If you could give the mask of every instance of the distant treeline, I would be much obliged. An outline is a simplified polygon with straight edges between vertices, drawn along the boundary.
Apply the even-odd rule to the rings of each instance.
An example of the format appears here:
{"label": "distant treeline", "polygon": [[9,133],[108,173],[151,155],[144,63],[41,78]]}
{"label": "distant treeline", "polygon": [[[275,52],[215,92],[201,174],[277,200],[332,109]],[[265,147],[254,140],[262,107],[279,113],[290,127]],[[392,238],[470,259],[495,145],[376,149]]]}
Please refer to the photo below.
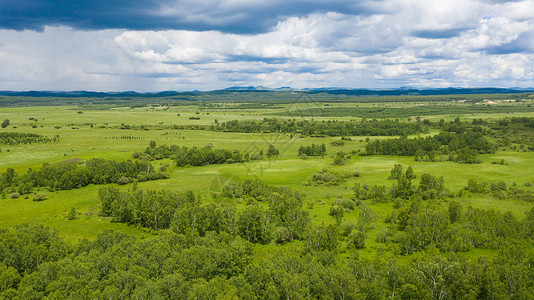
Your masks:
{"label": "distant treeline", "polygon": [[98,158],[93,158],[86,161],[84,165],[77,165],[76,163],[66,162],[55,164],[51,164],[45,163],[40,169],[36,170],[30,168],[25,174],[19,174],[10,168],[0,175],[0,190],[1,194],[10,193],[27,194],[38,188],[43,188],[49,190],[67,190],[74,189],[92,184],[97,184],[116,183],[123,184],[131,182],[134,180],[141,181],[154,180],[167,178],[168,174],[156,171],[149,162],[143,161],[125,161],[119,162]]}
{"label": "distant treeline", "polygon": [[416,116],[443,115],[476,114],[523,112],[532,112],[534,109],[527,105],[511,104],[488,105],[464,103],[464,104],[445,105],[443,104],[433,105],[429,104],[424,106],[404,107],[336,107],[313,108],[291,111],[287,111],[276,113],[276,115],[298,117],[351,117],[374,118],[404,118]]}
{"label": "distant treeline", "polygon": [[[80,91],[76,92],[54,92],[36,91],[20,92],[0,91],[0,107],[42,106],[65,105],[76,105],[94,108],[106,108],[119,106],[130,107],[144,107],[156,103],[163,106],[175,106],[196,104],[201,105],[208,103],[260,103],[279,104],[337,102],[360,103],[409,102],[445,102],[459,100],[478,102],[483,100],[516,99],[528,98],[531,91],[527,91],[487,88],[489,89],[466,89],[404,90],[323,90],[301,91],[249,90],[225,90],[202,92],[172,92],[148,93],[144,94],[133,92],[105,93]],[[259,109],[263,107],[253,106],[236,107],[236,109]]]}
{"label": "distant treeline", "polygon": [[42,143],[55,142],[59,140],[59,135],[54,136],[53,138],[47,137],[43,135],[31,133],[6,132],[0,132],[0,145],[14,145],[23,144]]}
{"label": "distant treeline", "polygon": [[229,132],[256,133],[268,133],[273,132],[277,133],[298,134],[306,136],[384,136],[409,135],[426,132],[429,128],[421,123],[399,122],[399,120],[379,120],[345,121],[330,121],[290,120],[286,120],[274,118],[266,118],[260,121],[248,120],[241,121],[236,120],[221,122],[209,127],[210,130]]}

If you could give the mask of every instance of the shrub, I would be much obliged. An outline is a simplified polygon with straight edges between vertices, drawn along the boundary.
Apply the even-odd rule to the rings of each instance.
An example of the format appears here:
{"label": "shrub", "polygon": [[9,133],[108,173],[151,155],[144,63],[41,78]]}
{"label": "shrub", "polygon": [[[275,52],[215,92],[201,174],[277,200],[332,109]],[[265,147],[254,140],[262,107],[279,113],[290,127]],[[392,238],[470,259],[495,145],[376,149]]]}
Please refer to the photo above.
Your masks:
{"label": "shrub", "polygon": [[280,226],[281,227],[277,227],[274,234],[274,239],[277,244],[281,244],[291,240],[291,234],[290,232],[286,227]]}
{"label": "shrub", "polygon": [[74,207],[73,206],[67,215],[67,219],[70,220],[74,220],[76,217],[76,211]]}
{"label": "shrub", "polygon": [[334,146],[343,146],[345,144],[344,141],[340,140],[335,140],[337,141],[333,141],[331,144]]}
{"label": "shrub", "polygon": [[122,185],[130,183],[132,181],[131,178],[123,176],[121,176],[121,177],[117,179],[117,183],[120,185]]}
{"label": "shrub", "polygon": [[349,234],[347,244],[357,249],[361,249],[365,248],[365,244],[366,234],[364,231],[358,230],[354,230]]}
{"label": "shrub", "polygon": [[34,193],[33,200],[34,201],[42,201],[46,199],[47,199],[47,194],[43,192],[39,192],[35,194]]}

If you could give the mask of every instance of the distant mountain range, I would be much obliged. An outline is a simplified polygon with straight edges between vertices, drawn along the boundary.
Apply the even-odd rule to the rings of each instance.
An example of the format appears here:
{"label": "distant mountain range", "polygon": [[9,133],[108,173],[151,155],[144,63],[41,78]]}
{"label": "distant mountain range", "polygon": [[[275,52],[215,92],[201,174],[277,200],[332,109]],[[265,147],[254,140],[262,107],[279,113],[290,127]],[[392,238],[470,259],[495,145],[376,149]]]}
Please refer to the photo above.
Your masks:
{"label": "distant mountain range", "polygon": [[414,95],[444,95],[467,94],[506,94],[513,93],[534,92],[534,88],[494,88],[490,87],[484,88],[454,88],[428,89],[401,88],[391,89],[359,89],[335,88],[322,88],[294,89],[290,87],[271,88],[260,86],[250,86],[246,87],[230,87],[222,90],[206,91],[189,91],[185,92],[171,91],[166,91],[151,93],[141,93],[132,91],[114,92],[73,91],[0,91],[0,95],[5,96],[40,97],[63,97],[76,98],[80,97],[91,98],[116,97],[127,97],[131,98],[136,97],[167,97],[184,95],[207,94],[213,95],[240,92],[299,92],[313,94],[324,94],[354,96],[391,96]]}

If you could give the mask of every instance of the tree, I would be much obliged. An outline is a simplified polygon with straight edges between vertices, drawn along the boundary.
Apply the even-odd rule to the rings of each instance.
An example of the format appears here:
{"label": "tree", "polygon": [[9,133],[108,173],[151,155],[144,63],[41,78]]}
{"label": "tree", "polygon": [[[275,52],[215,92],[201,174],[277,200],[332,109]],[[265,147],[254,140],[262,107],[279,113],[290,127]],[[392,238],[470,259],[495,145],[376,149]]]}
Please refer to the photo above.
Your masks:
{"label": "tree", "polygon": [[397,179],[401,177],[403,172],[403,166],[400,164],[395,164],[390,174],[389,179]]}
{"label": "tree", "polygon": [[336,222],[338,225],[341,224],[344,212],[344,208],[340,205],[334,204],[330,207],[330,212],[329,214],[335,218]]}
{"label": "tree", "polygon": [[74,207],[73,206],[67,215],[68,220],[74,220],[76,217],[76,211]]}
{"label": "tree", "polygon": [[273,144],[269,144],[269,147],[267,151],[267,157],[276,156],[280,155],[279,154],[279,153],[278,149],[275,148]]}
{"label": "tree", "polygon": [[452,223],[454,223],[460,219],[461,215],[462,208],[461,204],[456,201],[452,201],[449,203],[449,207],[448,209],[450,221]]}
{"label": "tree", "polygon": [[412,168],[412,166],[409,166],[406,171],[405,176],[409,179],[415,179],[416,177],[416,176]]}
{"label": "tree", "polygon": [[10,123],[9,119],[4,119],[2,123],[1,122],[1,127],[4,128],[5,128],[10,125]]}
{"label": "tree", "polygon": [[270,217],[264,209],[257,205],[249,205],[242,211],[238,217],[237,223],[239,232],[241,236],[251,242],[256,242],[265,243],[269,242],[271,235],[271,229],[272,225]]}

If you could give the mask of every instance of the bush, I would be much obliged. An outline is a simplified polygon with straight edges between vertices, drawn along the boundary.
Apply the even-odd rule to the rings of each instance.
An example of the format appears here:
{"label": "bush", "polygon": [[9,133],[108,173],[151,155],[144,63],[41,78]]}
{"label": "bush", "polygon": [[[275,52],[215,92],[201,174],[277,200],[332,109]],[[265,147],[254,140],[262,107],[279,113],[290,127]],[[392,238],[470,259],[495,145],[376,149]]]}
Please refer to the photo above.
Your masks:
{"label": "bush", "polygon": [[355,204],[356,203],[352,200],[344,199],[342,200],[340,200],[336,201],[336,204],[341,205],[346,211],[350,211],[354,210]]}
{"label": "bush", "polygon": [[34,194],[33,199],[33,201],[42,201],[47,199],[47,194],[43,192],[39,192],[39,193]]}
{"label": "bush", "polygon": [[117,179],[117,183],[120,185],[122,185],[130,183],[132,180],[131,178],[123,176],[121,176],[121,177]]}
{"label": "bush", "polygon": [[10,199],[16,199],[20,197],[20,194],[16,192],[14,193],[12,193],[9,195]]}
{"label": "bush", "polygon": [[344,144],[344,141],[340,140],[335,140],[337,141],[333,141],[331,144],[334,146],[344,146],[345,142]]}
{"label": "bush", "polygon": [[366,234],[364,231],[358,230],[354,230],[349,234],[348,238],[347,245],[352,246],[357,249],[361,249],[365,248],[365,244]]}
{"label": "bush", "polygon": [[349,236],[350,233],[358,229],[358,225],[356,223],[352,222],[346,222],[341,225],[341,234],[344,236]]}
{"label": "bush", "polygon": [[67,215],[67,219],[69,220],[73,220],[76,219],[76,211],[74,207],[73,206]]}
{"label": "bush", "polygon": [[274,234],[274,239],[277,244],[281,244],[291,240],[291,234],[290,232],[286,227],[280,226],[281,227],[277,227]]}

